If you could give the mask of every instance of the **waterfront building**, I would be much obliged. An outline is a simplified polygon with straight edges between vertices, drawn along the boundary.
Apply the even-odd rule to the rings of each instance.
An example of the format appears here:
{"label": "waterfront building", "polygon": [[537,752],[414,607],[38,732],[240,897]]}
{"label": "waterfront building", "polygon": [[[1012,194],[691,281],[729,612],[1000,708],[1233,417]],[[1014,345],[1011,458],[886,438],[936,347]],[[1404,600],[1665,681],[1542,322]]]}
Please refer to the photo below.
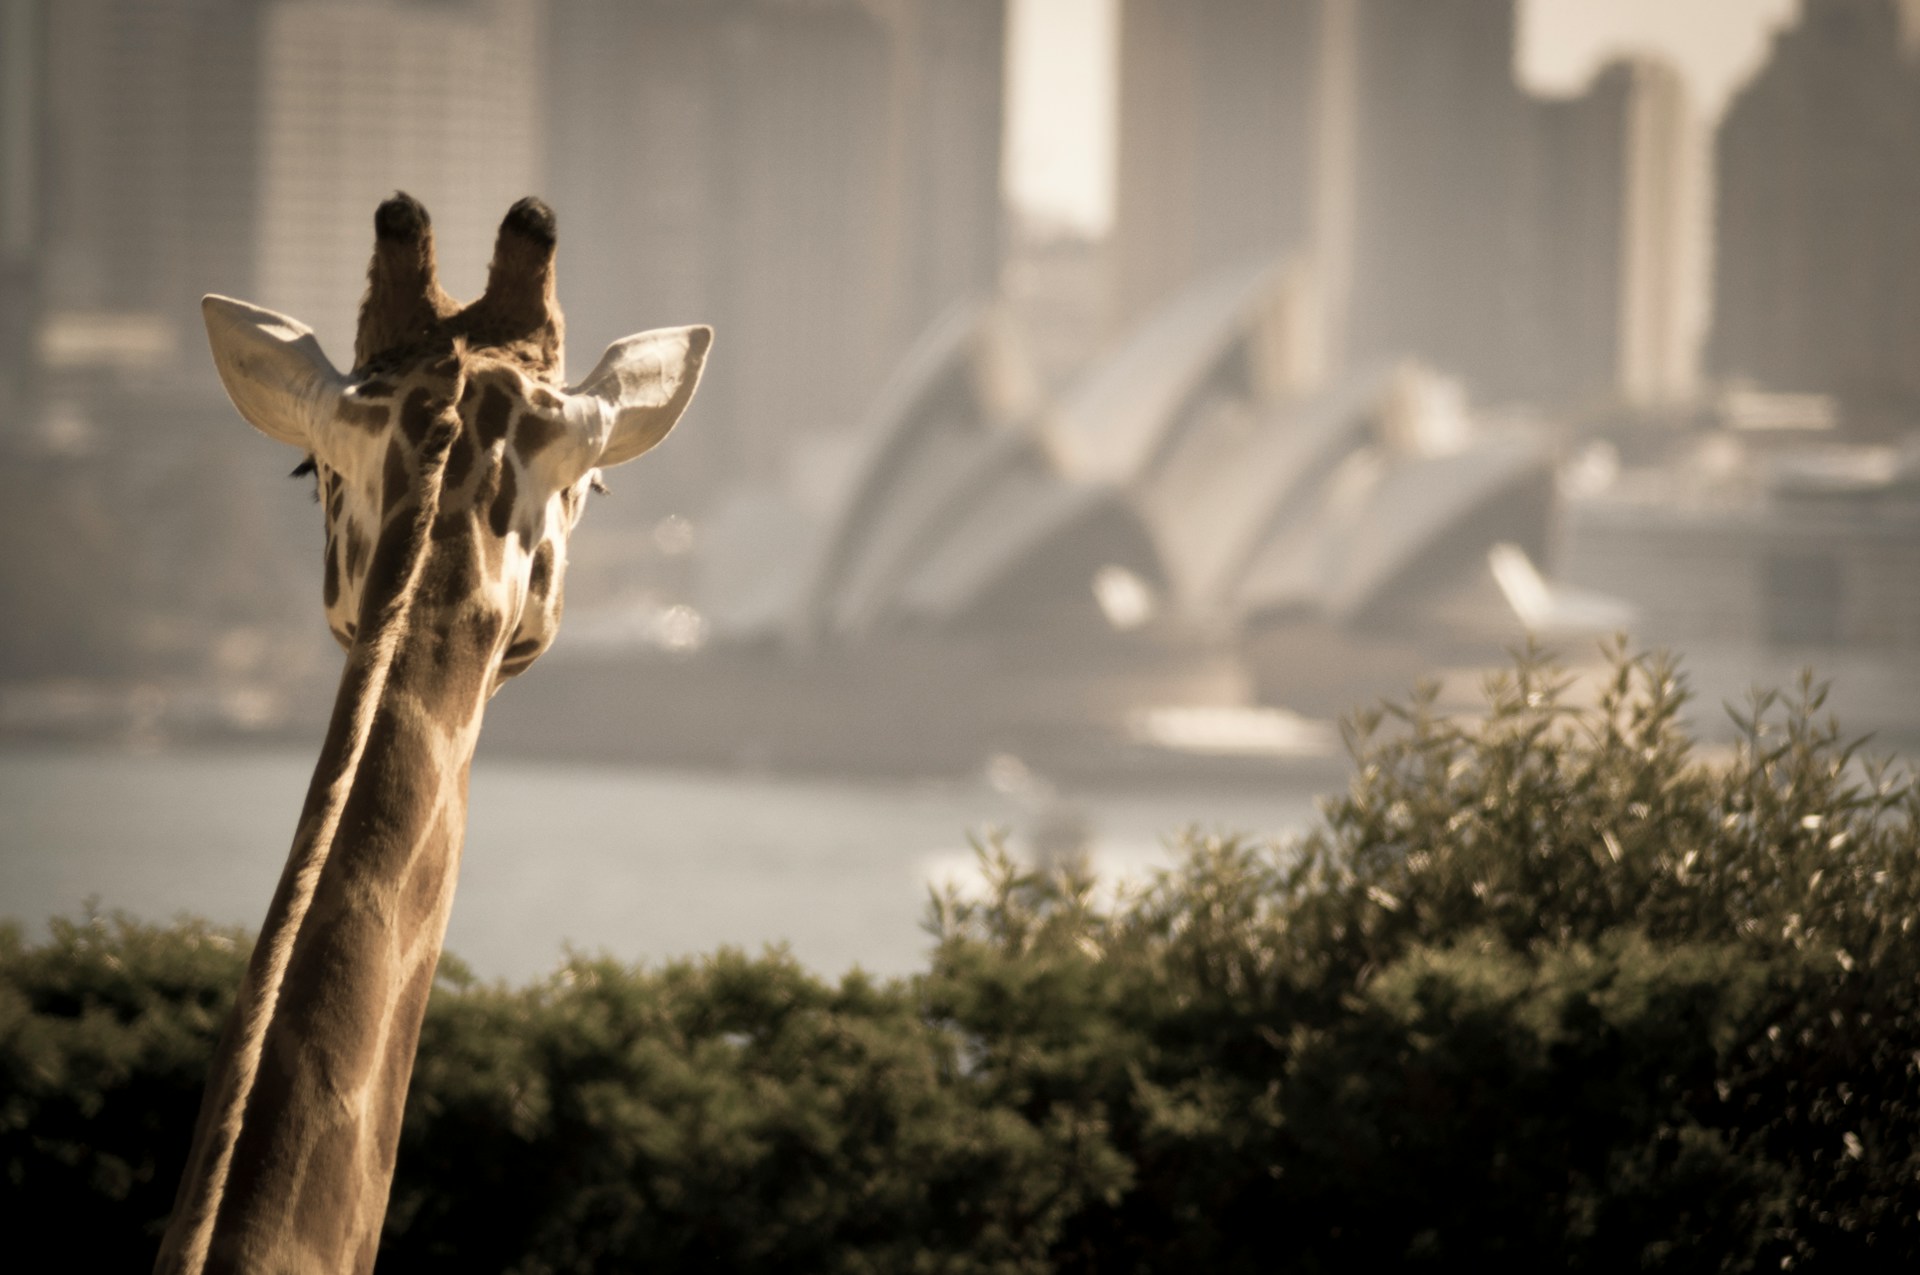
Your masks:
{"label": "waterfront building", "polygon": [[560,266],[575,348],[595,346],[637,327],[699,319],[716,325],[719,345],[683,442],[666,461],[682,488],[706,489],[731,478],[777,481],[798,442],[850,427],[894,363],[947,305],[994,288],[999,266],[1004,0],[729,0],[725,2],[560,0],[551,13],[551,188],[566,225]]}
{"label": "waterfront building", "polygon": [[1808,0],[1798,23],[1778,33],[1765,69],[1733,100],[1717,136],[1716,262],[1710,364],[1717,375],[1771,390],[1838,394],[1855,421],[1912,419],[1920,400],[1920,205],[1920,3],[1915,0]]}
{"label": "waterfront building", "polygon": [[367,267],[373,207],[400,188],[420,199],[432,216],[442,278],[449,293],[463,301],[481,293],[499,219],[514,200],[542,188],[541,5],[534,0],[456,0],[429,4],[379,0],[278,0],[264,10],[258,53],[259,99],[258,236],[255,301],[312,325],[337,364],[351,363],[353,322]]}
{"label": "waterfront building", "polygon": [[1324,40],[1331,6],[1318,0],[1122,0],[1120,30],[1114,305],[1117,323],[1136,322],[1199,278],[1258,259],[1309,251],[1314,244],[1316,192],[1321,174],[1320,127],[1328,111]]}
{"label": "waterfront building", "polygon": [[1537,102],[1527,154],[1528,229],[1516,266],[1526,285],[1524,319],[1516,336],[1515,387],[1539,398],[1589,407],[1655,408],[1683,401],[1693,392],[1705,318],[1707,254],[1706,170],[1700,135],[1679,72],[1650,56],[1612,62],[1578,96]]}
{"label": "waterfront building", "polygon": [[33,259],[34,314],[29,322],[35,358],[62,370],[91,371],[131,366],[148,377],[195,365],[171,357],[199,339],[198,297],[208,290],[246,292],[254,281],[258,85],[255,49],[260,7],[246,0],[62,0],[57,5],[9,5],[9,22],[35,26],[40,83],[30,94],[38,120],[26,119],[9,103],[8,234],[21,234]]}

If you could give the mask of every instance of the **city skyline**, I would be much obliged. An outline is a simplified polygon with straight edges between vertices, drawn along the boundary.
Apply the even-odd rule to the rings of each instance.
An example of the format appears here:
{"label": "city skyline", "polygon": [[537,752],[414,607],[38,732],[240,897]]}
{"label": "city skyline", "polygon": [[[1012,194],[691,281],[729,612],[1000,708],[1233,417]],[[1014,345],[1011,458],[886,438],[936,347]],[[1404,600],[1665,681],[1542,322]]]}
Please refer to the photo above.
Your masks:
{"label": "city skyline", "polygon": [[[289,562],[307,551],[312,527],[262,443],[234,440],[193,319],[201,292],[239,296],[310,323],[338,362],[362,280],[368,208],[400,187],[430,205],[450,288],[471,295],[502,207],[532,189],[560,210],[559,284],[575,358],[644,327],[710,321],[721,351],[675,444],[599,509],[572,547],[582,651],[854,651],[906,632],[1024,649],[1016,633],[1230,637],[1277,703],[1295,695],[1296,645],[1377,621],[1418,635],[1490,633],[1551,606],[1559,469],[1586,501],[1628,468],[1733,481],[1775,531],[1726,558],[1727,612],[1781,641],[1908,642],[1904,601],[1878,607],[1880,550],[1848,523],[1815,555],[1768,508],[1776,450],[1804,449],[1866,503],[1911,481],[1920,261],[1907,215],[1920,174],[1920,0],[1814,0],[1708,137],[1673,58],[1620,56],[1619,32],[1583,37],[1601,72],[1563,93],[1521,52],[1544,9],[1505,0],[1123,0],[1114,232],[1102,241],[1041,233],[1007,209],[1008,85],[1008,64],[1043,48],[1009,11],[1071,27],[1072,5],[1006,7],[1010,0],[273,0],[0,0],[10,52],[0,155],[0,317],[20,409],[6,424],[20,554],[4,585],[40,618],[9,645],[23,673],[177,677],[182,687],[316,682],[326,662]],[[1582,530],[1587,577],[1639,605],[1630,498]],[[1652,629],[1677,639],[1701,628],[1681,578],[1644,596]],[[1810,597],[1838,601],[1826,630],[1782,622]],[[1721,323],[1702,361],[1709,260]]]}
{"label": "city skyline", "polygon": [[[1112,227],[1118,116],[1118,0],[1013,0],[1009,13],[1007,158],[1004,183],[1008,204],[1042,224],[1097,237]],[[1544,97],[1576,96],[1610,63],[1622,57],[1650,54],[1667,58],[1682,72],[1699,122],[1711,128],[1738,87],[1759,70],[1775,31],[1794,19],[1801,0],[1636,0],[1520,0],[1515,72],[1521,86]]]}

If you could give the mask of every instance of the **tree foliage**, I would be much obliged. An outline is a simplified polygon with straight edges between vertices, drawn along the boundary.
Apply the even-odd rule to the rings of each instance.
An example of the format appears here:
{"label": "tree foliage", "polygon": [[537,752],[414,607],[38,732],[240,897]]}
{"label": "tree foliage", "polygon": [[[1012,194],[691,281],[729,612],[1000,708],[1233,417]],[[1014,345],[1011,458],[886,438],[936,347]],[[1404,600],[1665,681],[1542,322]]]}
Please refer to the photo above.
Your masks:
{"label": "tree foliage", "polygon": [[[1116,896],[1080,868],[1036,872],[987,843],[984,893],[934,898],[930,967],[912,980],[823,982],[781,953],[716,955],[645,970],[579,958],[530,988],[477,984],[449,961],[431,1005],[411,1095],[381,1268],[390,1271],[1320,1271],[1379,1265],[1591,1270],[1916,1270],[1920,1258],[1920,786],[1843,740],[1810,681],[1789,701],[1756,696],[1730,754],[1701,751],[1683,727],[1684,683],[1664,660],[1619,654],[1612,682],[1581,702],[1564,676],[1531,653],[1490,683],[1483,714],[1447,718],[1425,694],[1352,721],[1353,780],[1309,837],[1281,847],[1188,835],[1178,867]],[[21,1216],[57,1221],[78,1266],[137,1266],[151,1250],[185,1147],[204,1061],[236,980],[245,943],[199,924],[159,928],[96,918],[56,924],[46,944],[0,936],[0,1167]]]}

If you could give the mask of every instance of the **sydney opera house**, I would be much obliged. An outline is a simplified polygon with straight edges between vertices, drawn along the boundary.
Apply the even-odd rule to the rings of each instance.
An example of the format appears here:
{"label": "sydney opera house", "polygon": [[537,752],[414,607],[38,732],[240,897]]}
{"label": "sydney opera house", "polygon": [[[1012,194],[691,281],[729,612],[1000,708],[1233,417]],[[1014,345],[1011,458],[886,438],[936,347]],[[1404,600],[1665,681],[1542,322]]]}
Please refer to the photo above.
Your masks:
{"label": "sydney opera house", "polygon": [[[771,763],[965,765],[994,750],[1044,758],[1055,767],[1149,766],[1169,713],[1212,711],[1225,736],[1180,741],[1204,751],[1319,755],[1331,736],[1304,717],[1289,735],[1261,704],[1327,716],[1444,663],[1483,664],[1527,633],[1591,623],[1541,578],[1555,509],[1553,453],[1531,422],[1474,414],[1456,383],[1409,361],[1312,384],[1302,367],[1297,273],[1280,261],[1204,280],[1138,325],[1058,396],[1039,394],[1007,312],[986,299],[953,307],[909,350],[861,420],[825,502],[810,511],[772,489],[738,494],[707,520],[708,551],[691,594],[701,653],[631,686],[639,718],[663,714],[681,747],[704,734]],[[619,630],[596,652],[590,615],[584,650],[554,664],[605,702],[604,660],[627,658],[640,626]],[[537,708],[502,704],[501,720],[539,732]],[[564,696],[555,693],[551,743],[561,744]]]}

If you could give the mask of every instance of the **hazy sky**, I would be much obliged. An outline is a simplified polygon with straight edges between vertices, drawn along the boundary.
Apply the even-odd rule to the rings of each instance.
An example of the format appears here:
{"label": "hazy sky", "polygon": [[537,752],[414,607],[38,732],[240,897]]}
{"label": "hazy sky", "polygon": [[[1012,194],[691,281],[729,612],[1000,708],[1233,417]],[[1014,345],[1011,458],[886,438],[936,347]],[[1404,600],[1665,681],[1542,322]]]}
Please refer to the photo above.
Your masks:
{"label": "hazy sky", "polygon": [[[1013,33],[1010,48],[1010,107],[1007,179],[1013,199],[1032,213],[1094,231],[1104,230],[1111,216],[1114,77],[1117,0],[1012,0]],[[1643,49],[1669,56],[1687,74],[1703,118],[1716,116],[1732,90],[1760,64],[1772,30],[1796,13],[1799,0],[1521,0],[1519,71],[1524,82],[1539,92],[1575,92],[1603,62],[1619,53]]]}

